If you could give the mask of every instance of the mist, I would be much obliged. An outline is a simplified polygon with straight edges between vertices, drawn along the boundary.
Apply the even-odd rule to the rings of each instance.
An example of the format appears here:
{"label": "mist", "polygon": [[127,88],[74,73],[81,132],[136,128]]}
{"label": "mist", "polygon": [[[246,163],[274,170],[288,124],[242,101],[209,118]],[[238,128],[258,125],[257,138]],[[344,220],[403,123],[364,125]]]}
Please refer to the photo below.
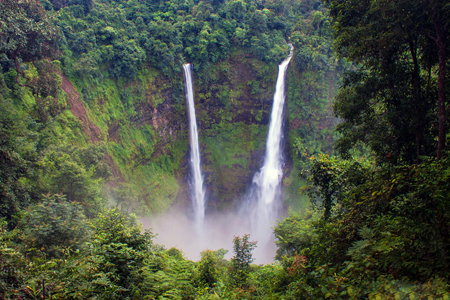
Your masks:
{"label": "mist", "polygon": [[[153,233],[157,234],[155,242],[168,248],[174,247],[184,252],[187,258],[197,262],[200,258],[200,252],[207,249],[213,250],[217,250],[222,248],[229,251],[224,258],[229,259],[234,256],[233,247],[233,237],[246,234],[250,234],[250,240],[255,242],[256,232],[251,228],[250,215],[243,210],[236,210],[218,213],[209,213],[205,216],[204,225],[200,230],[195,225],[195,221],[186,211],[174,210],[167,213],[151,218],[141,218],[144,229],[151,229]],[[275,238],[271,230],[267,230],[271,235],[267,237],[264,246],[257,242],[256,247],[253,251],[254,264],[266,264],[274,262],[274,258],[277,248],[275,242]]]}

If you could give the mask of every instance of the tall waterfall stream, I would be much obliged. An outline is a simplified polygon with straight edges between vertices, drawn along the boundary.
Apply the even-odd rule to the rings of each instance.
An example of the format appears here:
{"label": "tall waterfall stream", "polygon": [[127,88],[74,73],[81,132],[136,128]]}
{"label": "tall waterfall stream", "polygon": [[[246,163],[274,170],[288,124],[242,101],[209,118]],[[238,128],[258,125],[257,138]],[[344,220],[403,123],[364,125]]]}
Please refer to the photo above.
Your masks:
{"label": "tall waterfall stream", "polygon": [[203,185],[203,177],[201,172],[200,153],[197,123],[196,119],[194,98],[193,91],[192,68],[192,64],[183,64],[185,84],[185,91],[188,111],[189,125],[190,147],[191,184],[191,198],[193,205],[195,225],[198,232],[202,231],[204,223],[205,211],[205,191]]}
{"label": "tall waterfall stream", "polygon": [[282,196],[281,189],[281,183],[283,172],[283,149],[282,145],[283,125],[283,115],[285,99],[285,79],[289,63],[292,57],[291,54],[279,65],[279,69],[274,96],[268,135],[267,138],[264,162],[259,172],[254,175],[251,190],[247,197],[246,210],[250,210],[250,214],[251,238],[258,241],[255,251],[255,257],[266,260],[274,257],[275,253],[268,249],[275,249],[269,244],[274,244],[274,238],[271,226],[275,223],[277,217]]}

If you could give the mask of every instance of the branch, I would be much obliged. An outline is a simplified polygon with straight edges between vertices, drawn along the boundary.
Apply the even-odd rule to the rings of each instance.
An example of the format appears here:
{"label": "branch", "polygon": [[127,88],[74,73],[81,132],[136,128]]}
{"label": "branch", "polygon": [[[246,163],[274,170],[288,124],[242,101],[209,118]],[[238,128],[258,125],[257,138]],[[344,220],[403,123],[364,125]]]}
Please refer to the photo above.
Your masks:
{"label": "branch", "polygon": [[17,74],[16,78],[16,82],[22,87],[27,87],[31,89],[32,90],[32,94],[35,95],[35,87],[31,85],[27,84],[21,84],[19,80],[19,77],[21,73],[20,68],[20,64],[17,56],[15,56],[15,63]]}
{"label": "branch", "polygon": [[428,37],[433,40],[433,41],[437,43],[437,38],[433,37],[428,31],[427,33]]}

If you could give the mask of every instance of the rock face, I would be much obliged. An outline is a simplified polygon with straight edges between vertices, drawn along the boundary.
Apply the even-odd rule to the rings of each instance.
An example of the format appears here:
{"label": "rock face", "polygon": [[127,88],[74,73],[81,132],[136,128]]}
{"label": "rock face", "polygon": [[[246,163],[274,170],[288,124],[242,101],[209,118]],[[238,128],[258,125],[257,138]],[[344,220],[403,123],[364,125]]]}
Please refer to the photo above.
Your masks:
{"label": "rock face", "polygon": [[[242,53],[235,53],[231,58],[194,73],[194,93],[201,151],[201,160],[207,199],[207,210],[219,210],[231,207],[245,194],[254,174],[261,166],[263,158],[266,138],[277,72],[277,64],[268,65]],[[189,140],[186,107],[183,89],[181,77],[174,79],[150,73],[128,86],[121,93],[132,99],[134,112],[128,117],[129,130],[151,128],[151,142],[146,143],[149,149],[140,150],[138,145],[134,148],[135,153],[123,165],[123,169],[138,164],[144,168],[148,165],[158,166],[164,170],[164,161],[168,160],[174,165],[172,177],[178,182],[175,188],[164,201],[168,204],[189,209],[190,205],[188,179]],[[123,121],[110,119],[108,127],[109,141],[126,145]],[[155,182],[143,195],[148,205],[153,206],[151,193],[163,189],[160,184]],[[135,171],[123,170],[130,174],[126,181],[147,180],[134,176]],[[163,191],[161,197],[166,196],[170,191]],[[167,209],[168,205],[163,205],[161,209]],[[152,212],[161,210],[153,208]]]}
{"label": "rock face", "polygon": [[[63,85],[73,108],[73,112],[84,125],[86,140],[95,142],[102,141],[107,143],[109,156],[107,160],[111,165],[116,183],[111,185],[115,188],[122,185],[132,189],[136,194],[131,201],[138,202],[134,207],[146,206],[148,213],[163,212],[176,205],[187,211],[190,206],[188,179],[189,138],[185,96],[181,68],[179,74],[165,75],[147,65],[131,82],[105,78],[101,83],[86,83],[79,96],[69,81],[63,76]],[[262,166],[269,121],[278,68],[276,63],[267,64],[241,52],[236,52],[228,59],[194,71],[194,92],[200,144],[202,169],[205,179],[207,211],[227,209],[240,202],[250,186],[253,176]],[[292,60],[288,77],[288,85],[285,123],[287,142],[298,145],[297,149],[287,146],[284,152],[293,155],[300,155],[302,147],[307,147],[307,154],[314,154],[315,144],[311,146],[305,142],[316,133],[318,139],[326,141],[332,137],[322,127],[328,127],[328,116],[318,115],[316,106],[325,106],[313,101],[304,101],[308,95],[316,95],[315,84],[305,88],[306,80],[295,72],[295,59]],[[324,79],[330,86],[320,88],[325,93],[322,97],[329,107],[333,80]],[[296,196],[298,188],[295,184],[297,173],[293,172],[290,179],[283,181]],[[286,164],[292,169],[292,163],[287,156]],[[296,140],[291,137],[291,132],[295,132],[293,136],[302,138]],[[288,169],[284,174],[292,174]]]}
{"label": "rock face", "polygon": [[200,130],[203,170],[205,178],[209,211],[229,207],[237,203],[246,193],[254,174],[261,166],[263,158],[266,138],[277,72],[277,64],[268,65],[238,52],[230,60],[218,64],[204,71],[196,77],[196,96],[198,119]]}

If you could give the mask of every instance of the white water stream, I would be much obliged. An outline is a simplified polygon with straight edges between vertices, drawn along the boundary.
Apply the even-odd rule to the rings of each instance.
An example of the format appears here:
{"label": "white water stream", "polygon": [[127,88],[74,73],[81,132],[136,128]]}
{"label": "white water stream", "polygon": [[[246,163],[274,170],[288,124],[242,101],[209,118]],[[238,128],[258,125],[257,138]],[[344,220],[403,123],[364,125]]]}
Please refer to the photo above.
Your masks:
{"label": "white water stream", "polygon": [[198,231],[202,231],[205,215],[205,191],[203,185],[203,176],[201,172],[200,161],[200,155],[197,124],[195,110],[193,90],[192,69],[192,64],[183,64],[184,71],[185,87],[185,92],[188,110],[190,142],[190,147],[191,183],[191,196],[194,214],[195,226]]}
{"label": "white water stream", "polygon": [[273,104],[266,145],[266,149],[264,161],[262,168],[254,176],[251,191],[247,198],[247,204],[251,207],[250,218],[252,239],[258,242],[255,251],[255,258],[260,261],[272,260],[275,254],[274,236],[271,227],[275,224],[281,202],[281,184],[283,173],[282,169],[283,165],[282,141],[283,131],[283,111],[285,100],[285,80],[288,66],[291,59],[291,53],[279,66],[279,70],[276,84],[276,88],[273,99]]}

